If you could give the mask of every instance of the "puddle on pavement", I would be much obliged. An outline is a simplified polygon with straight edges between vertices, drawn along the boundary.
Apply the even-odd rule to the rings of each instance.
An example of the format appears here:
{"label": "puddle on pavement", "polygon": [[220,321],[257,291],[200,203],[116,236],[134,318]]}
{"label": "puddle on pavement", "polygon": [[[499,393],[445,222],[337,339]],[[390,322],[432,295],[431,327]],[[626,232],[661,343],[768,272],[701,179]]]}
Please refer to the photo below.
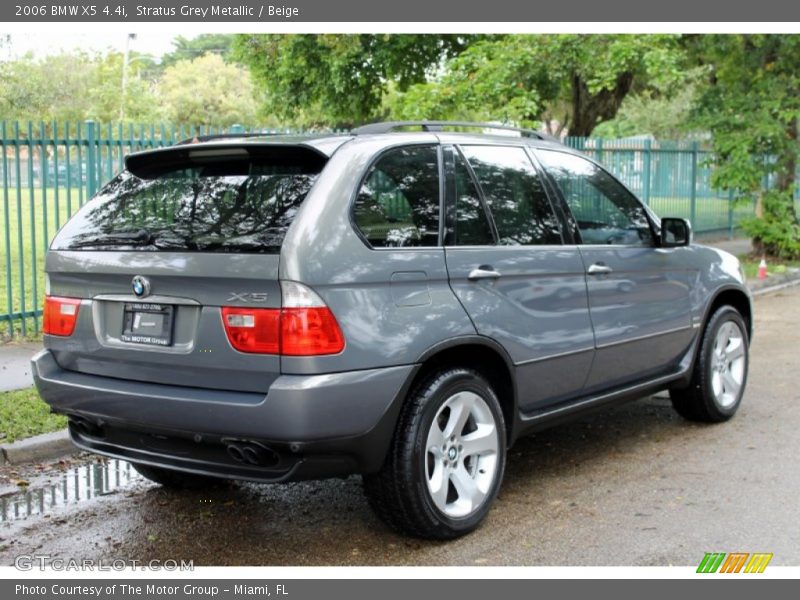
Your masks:
{"label": "puddle on pavement", "polygon": [[84,464],[73,467],[58,475],[58,482],[45,486],[0,496],[0,523],[22,519],[32,516],[47,514],[52,509],[90,500],[97,497],[107,495],[127,486],[134,480],[140,477],[129,462],[112,459],[103,462]]}

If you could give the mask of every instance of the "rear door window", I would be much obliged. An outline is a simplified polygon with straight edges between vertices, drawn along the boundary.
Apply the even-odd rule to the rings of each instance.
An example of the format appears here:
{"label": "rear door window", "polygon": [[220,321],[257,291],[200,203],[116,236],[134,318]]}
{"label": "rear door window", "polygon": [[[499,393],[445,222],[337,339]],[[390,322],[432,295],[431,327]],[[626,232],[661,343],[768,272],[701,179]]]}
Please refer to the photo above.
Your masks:
{"label": "rear door window", "polygon": [[520,147],[506,146],[463,146],[462,150],[474,171],[494,219],[500,245],[538,245],[561,244],[560,226],[539,176],[524,149]]}
{"label": "rear door window", "polygon": [[256,148],[206,149],[179,149],[161,154],[155,152],[150,159],[139,159],[134,173],[125,171],[110,182],[68,222],[55,239],[52,248],[58,250],[103,250],[182,251],[248,253],[277,253],[299,208],[324,166],[326,159],[308,148],[275,146]]}
{"label": "rear door window", "polygon": [[455,245],[494,245],[494,239],[490,224],[477,187],[461,154],[456,152],[454,156],[454,183],[456,214],[455,225]]}
{"label": "rear door window", "polygon": [[439,168],[437,147],[432,145],[395,148],[384,153],[370,169],[359,190],[354,209],[355,224],[372,247],[404,247],[437,246],[439,242],[440,200]]}

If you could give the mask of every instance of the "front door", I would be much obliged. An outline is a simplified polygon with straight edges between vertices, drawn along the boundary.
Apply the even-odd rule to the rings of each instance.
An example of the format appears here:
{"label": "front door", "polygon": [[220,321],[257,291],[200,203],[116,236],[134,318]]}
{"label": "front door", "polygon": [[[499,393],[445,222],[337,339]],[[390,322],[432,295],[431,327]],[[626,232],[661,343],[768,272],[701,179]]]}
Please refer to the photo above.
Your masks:
{"label": "front door", "polygon": [[682,257],[687,248],[659,248],[645,210],[638,200],[610,174],[588,159],[564,152],[537,149],[535,154],[556,184],[577,225],[581,243],[580,252],[585,270],[591,316],[597,352],[585,390],[587,394],[595,389],[612,387],[674,370],[691,343],[693,335],[689,289],[691,273]]}

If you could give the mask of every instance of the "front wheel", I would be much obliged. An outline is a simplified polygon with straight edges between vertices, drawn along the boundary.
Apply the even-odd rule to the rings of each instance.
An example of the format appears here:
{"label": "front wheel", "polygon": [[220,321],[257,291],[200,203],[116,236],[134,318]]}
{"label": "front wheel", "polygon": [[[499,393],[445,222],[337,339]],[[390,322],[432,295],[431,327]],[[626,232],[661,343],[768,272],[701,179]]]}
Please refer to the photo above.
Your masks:
{"label": "front wheel", "polygon": [[747,328],[739,312],[732,307],[727,305],[719,308],[709,320],[702,338],[690,385],[686,388],[670,390],[673,406],[680,415],[689,420],[705,422],[721,422],[730,419],[736,412],[742,400],[747,378],[749,359]]}
{"label": "front wheel", "polygon": [[505,467],[506,447],[505,423],[498,398],[489,383],[476,371],[464,368],[450,368],[431,375],[411,394],[401,412],[397,429],[386,461],[380,472],[364,477],[365,489],[369,502],[379,517],[396,530],[420,537],[432,539],[452,539],[474,530],[486,516],[498,491]]}

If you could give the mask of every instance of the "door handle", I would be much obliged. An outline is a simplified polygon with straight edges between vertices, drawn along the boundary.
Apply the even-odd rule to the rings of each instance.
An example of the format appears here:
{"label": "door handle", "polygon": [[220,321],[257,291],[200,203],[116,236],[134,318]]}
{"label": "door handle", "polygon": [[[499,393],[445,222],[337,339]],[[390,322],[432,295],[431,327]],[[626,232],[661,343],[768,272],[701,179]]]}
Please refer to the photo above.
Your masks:
{"label": "door handle", "polygon": [[468,275],[468,280],[473,281],[484,279],[496,279],[501,276],[500,272],[496,271],[491,266],[483,265],[470,271]]}
{"label": "door handle", "polygon": [[609,274],[614,270],[612,268],[602,263],[594,263],[587,269],[587,274],[592,275],[598,275]]}

